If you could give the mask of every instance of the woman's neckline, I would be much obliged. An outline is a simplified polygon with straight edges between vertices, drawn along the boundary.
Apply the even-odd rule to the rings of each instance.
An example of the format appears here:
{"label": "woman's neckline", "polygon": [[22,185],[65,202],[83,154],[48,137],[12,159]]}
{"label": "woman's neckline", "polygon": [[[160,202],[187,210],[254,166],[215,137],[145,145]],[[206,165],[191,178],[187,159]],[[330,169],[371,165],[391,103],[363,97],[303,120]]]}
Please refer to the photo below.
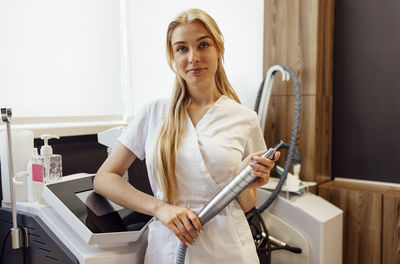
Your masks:
{"label": "woman's neckline", "polygon": [[187,111],[188,117],[194,128],[198,128],[201,123],[206,122],[203,120],[207,120],[207,118],[213,111],[226,97],[225,95],[221,95],[209,108],[200,113],[195,113],[189,114],[189,111]]}

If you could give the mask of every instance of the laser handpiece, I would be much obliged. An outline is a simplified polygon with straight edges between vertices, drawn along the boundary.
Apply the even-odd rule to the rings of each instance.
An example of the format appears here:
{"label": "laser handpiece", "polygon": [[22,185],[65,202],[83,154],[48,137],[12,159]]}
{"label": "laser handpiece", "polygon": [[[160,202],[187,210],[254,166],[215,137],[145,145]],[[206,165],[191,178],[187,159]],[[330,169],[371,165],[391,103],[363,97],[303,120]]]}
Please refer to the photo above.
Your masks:
{"label": "laser handpiece", "polygon": [[[217,214],[224,208],[233,200],[246,188],[258,177],[252,174],[253,169],[249,164],[220,191],[206,204],[201,211],[198,216],[200,221],[203,225],[207,222]],[[262,156],[272,160],[275,153],[278,149],[284,142],[281,140],[277,145],[267,150]],[[253,161],[252,163],[258,163]]]}
{"label": "laser handpiece", "polygon": [[[232,201],[246,188],[258,177],[252,174],[253,169],[249,164],[220,191],[206,204],[198,215],[198,217],[202,225],[206,223],[216,215]],[[182,241],[179,245],[178,250],[176,261],[176,264],[183,264],[185,259],[187,247]],[[275,153],[278,149],[284,142],[281,140],[278,144],[271,148],[266,151],[262,156],[272,160]],[[254,164],[258,162],[253,161]]]}

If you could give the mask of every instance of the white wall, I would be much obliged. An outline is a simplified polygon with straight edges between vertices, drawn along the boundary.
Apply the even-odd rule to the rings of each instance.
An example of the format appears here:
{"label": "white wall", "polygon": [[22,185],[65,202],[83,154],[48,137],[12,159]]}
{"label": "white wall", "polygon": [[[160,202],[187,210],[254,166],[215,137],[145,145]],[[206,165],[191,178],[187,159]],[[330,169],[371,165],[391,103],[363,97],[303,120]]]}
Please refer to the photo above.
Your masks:
{"label": "white wall", "polygon": [[128,1],[128,30],[132,79],[134,113],[147,102],[158,97],[168,97],[172,90],[174,76],[167,63],[165,48],[165,37],[168,24],[179,12],[189,8],[200,8],[209,13],[217,22],[225,38],[225,68],[229,79],[244,105],[253,108],[258,88],[262,80],[263,38],[263,12],[264,2],[260,0],[247,1],[243,0],[205,0],[201,1],[189,0],[175,0],[163,1],[159,0],[135,1]]}
{"label": "white wall", "polygon": [[119,19],[119,1],[113,0],[0,0],[0,107],[12,107],[14,117],[73,116],[83,116],[114,115],[121,114],[120,73],[120,42]]}
{"label": "white wall", "polygon": [[[253,109],[257,90],[262,78],[263,38],[263,0],[204,0],[200,2],[192,0],[56,0],[0,0],[0,107],[12,107],[14,117],[34,117],[29,120],[41,117],[57,117],[48,122],[56,122],[62,117],[87,117],[108,116],[116,117],[124,115],[128,118],[133,115],[147,102],[156,98],[169,96],[173,85],[173,75],[166,62],[165,49],[165,34],[168,23],[179,12],[188,8],[202,8],[213,16],[224,34],[226,50],[225,59],[225,67],[228,77],[243,103]],[[75,133],[67,119],[62,119],[63,124],[55,127],[66,130],[57,134],[62,135],[70,135]],[[126,35],[120,33],[120,22],[126,23],[127,27]],[[126,10],[120,14],[120,3],[127,6]],[[121,54],[129,56],[124,65]],[[41,131],[51,128],[42,125]],[[21,128],[35,129],[35,125]],[[79,124],[80,128],[86,124]]]}

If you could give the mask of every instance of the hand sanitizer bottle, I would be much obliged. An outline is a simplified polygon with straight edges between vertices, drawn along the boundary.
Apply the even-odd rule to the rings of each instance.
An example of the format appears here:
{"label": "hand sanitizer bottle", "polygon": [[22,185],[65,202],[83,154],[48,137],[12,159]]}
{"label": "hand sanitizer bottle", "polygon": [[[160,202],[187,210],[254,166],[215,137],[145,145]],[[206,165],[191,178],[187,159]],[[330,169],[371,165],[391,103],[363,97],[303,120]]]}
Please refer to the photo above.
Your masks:
{"label": "hand sanitizer bottle", "polygon": [[57,154],[53,154],[52,146],[48,145],[48,139],[55,138],[59,139],[59,137],[54,135],[45,134],[40,137],[44,140],[44,144],[40,150],[40,155],[36,158],[43,167],[43,179],[45,184],[54,183],[61,179],[62,175],[62,159],[61,155]]}

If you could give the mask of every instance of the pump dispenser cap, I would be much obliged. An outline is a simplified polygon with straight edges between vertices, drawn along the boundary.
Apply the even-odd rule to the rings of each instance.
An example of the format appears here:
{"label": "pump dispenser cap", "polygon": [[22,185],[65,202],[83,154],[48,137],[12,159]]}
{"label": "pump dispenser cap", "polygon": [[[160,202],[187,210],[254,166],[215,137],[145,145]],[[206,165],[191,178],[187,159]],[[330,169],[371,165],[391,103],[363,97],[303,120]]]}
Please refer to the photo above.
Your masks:
{"label": "pump dispenser cap", "polygon": [[40,152],[41,155],[46,155],[46,156],[54,154],[53,153],[52,146],[48,145],[48,139],[54,138],[59,139],[59,136],[47,134],[43,134],[42,136],[41,134],[41,139],[45,140],[44,141],[44,145],[41,147]]}

